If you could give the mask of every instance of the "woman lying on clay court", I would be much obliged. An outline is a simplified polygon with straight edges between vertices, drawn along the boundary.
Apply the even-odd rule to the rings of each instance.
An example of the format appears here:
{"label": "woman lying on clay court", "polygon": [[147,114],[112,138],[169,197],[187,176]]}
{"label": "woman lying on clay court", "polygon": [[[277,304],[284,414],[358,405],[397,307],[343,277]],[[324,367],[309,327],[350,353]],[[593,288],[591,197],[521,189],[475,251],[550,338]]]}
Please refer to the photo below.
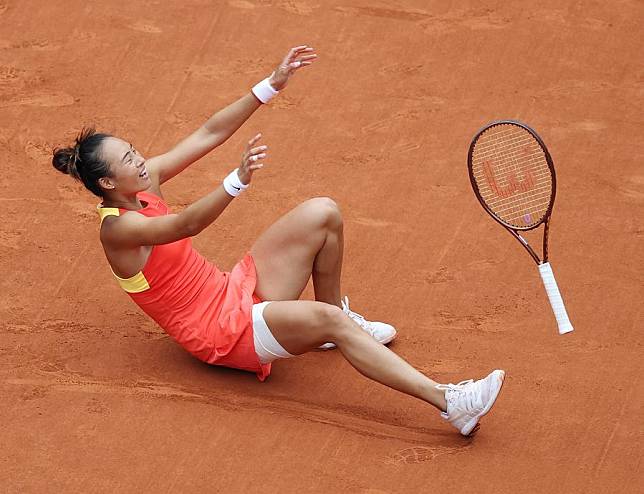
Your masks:
{"label": "woman lying on clay court", "polygon": [[[227,140],[259,108],[284,89],[293,74],[312,63],[316,57],[311,47],[301,45],[292,49],[273,73],[241,98],[213,115],[197,130],[166,153],[146,160],[127,140],[84,129],[72,147],[54,150],[53,164],[56,169],[81,181],[91,192],[103,199],[98,208],[101,221],[100,239],[116,280],[138,306],[191,354],[208,363],[256,372],[261,381],[269,375],[274,359],[288,358],[320,348],[338,347],[346,359],[364,376],[434,405],[450,423],[466,436],[473,432],[480,418],[493,406],[503,382],[504,372],[496,369],[484,379],[453,384],[439,384],[419,372],[385,346],[397,332],[390,324],[369,321],[349,308],[348,298],[341,300],[340,284],[343,250],[343,220],[336,204],[329,198],[311,198],[280,218],[258,238],[248,253],[229,273],[220,271],[192,247],[191,239],[217,219],[234,199],[248,189],[254,173],[262,169],[268,148],[260,143],[260,133],[249,140],[242,155],[241,165],[224,178],[223,183],[176,215],[171,212],[162,195],[161,185]],[[312,275],[316,301],[298,300]]]}

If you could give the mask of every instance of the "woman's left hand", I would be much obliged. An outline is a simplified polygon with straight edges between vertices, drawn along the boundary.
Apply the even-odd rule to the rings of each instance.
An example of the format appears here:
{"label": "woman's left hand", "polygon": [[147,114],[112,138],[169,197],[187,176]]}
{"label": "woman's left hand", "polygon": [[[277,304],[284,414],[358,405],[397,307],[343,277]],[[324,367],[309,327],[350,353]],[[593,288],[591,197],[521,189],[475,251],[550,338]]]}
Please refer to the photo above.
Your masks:
{"label": "woman's left hand", "polygon": [[317,57],[313,48],[306,45],[303,45],[292,48],[270,77],[269,82],[274,89],[278,91],[282,90],[287,84],[289,79],[296,71],[305,66],[311,65]]}
{"label": "woman's left hand", "polygon": [[241,165],[238,169],[238,176],[242,184],[247,185],[250,183],[253,173],[257,170],[263,168],[263,163],[256,163],[265,158],[266,159],[268,146],[264,145],[255,147],[255,145],[262,137],[261,132],[249,140],[245,148],[242,158]]}

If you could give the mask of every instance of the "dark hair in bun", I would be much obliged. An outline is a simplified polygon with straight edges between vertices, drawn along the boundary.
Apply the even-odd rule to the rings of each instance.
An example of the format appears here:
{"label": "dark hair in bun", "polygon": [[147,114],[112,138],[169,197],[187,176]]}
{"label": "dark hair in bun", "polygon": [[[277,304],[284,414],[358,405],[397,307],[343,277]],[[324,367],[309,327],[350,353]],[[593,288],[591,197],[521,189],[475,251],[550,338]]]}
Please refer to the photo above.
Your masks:
{"label": "dark hair in bun", "polygon": [[67,148],[55,148],[52,160],[53,167],[61,172],[70,175],[84,184],[86,188],[99,197],[103,197],[103,192],[98,184],[98,180],[103,177],[111,176],[108,163],[102,158],[100,152],[102,141],[111,136],[108,134],[98,133],[92,128],[83,128],[76,138],[74,146]]}

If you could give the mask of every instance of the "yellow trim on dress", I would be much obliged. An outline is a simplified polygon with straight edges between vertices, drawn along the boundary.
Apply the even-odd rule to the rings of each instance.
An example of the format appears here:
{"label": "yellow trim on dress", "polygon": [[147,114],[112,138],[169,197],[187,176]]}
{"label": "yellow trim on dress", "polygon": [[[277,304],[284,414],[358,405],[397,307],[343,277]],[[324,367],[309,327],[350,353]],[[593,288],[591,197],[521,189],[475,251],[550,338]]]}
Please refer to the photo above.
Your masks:
{"label": "yellow trim on dress", "polygon": [[125,279],[118,276],[112,272],[119,284],[126,292],[131,293],[139,293],[147,290],[150,288],[149,284],[142,271],[140,271],[132,277]]}
{"label": "yellow trim on dress", "polygon": [[[121,287],[128,293],[139,293],[150,289],[150,286],[142,271],[141,271],[129,278],[121,278],[112,271],[112,273]],[[107,216],[120,216],[120,212],[118,208],[108,208],[98,205],[97,208],[101,223]]]}
{"label": "yellow trim on dress", "polygon": [[120,212],[118,208],[109,208],[103,207],[99,206],[97,206],[98,213],[100,217],[101,223],[102,223],[105,218],[109,216],[120,216]]}

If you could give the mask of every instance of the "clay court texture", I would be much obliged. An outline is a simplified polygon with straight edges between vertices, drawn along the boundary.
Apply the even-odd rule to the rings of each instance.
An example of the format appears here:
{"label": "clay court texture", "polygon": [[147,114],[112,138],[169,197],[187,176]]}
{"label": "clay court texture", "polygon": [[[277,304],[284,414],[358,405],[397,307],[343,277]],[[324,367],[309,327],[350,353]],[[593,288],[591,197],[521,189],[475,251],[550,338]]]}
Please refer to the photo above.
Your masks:
{"label": "clay court texture", "polygon": [[[0,142],[2,149],[0,252],[0,490],[4,492],[346,492],[367,494],[450,492],[503,493],[533,492],[564,493],[641,492],[643,400],[642,320],[644,217],[642,24],[644,7],[640,1],[367,1],[357,0],[105,1],[0,1]],[[474,439],[463,438],[428,405],[362,378],[337,351],[313,353],[277,363],[265,384],[249,373],[205,365],[190,356],[140,311],[114,281],[98,238],[97,198],[51,167],[51,148],[68,144],[87,123],[131,141],[147,156],[163,152],[269,73],[291,45],[314,45],[320,60],[295,76],[283,94],[257,112],[226,144],[163,187],[166,199],[177,211],[211,191],[238,162],[243,143],[260,130],[272,154],[246,194],[233,202],[220,219],[193,240],[199,251],[227,271],[276,218],[309,197],[330,196],[340,204],[346,222],[343,290],[358,313],[395,324],[400,334],[390,347],[432,378],[445,383],[483,376],[496,367],[508,371],[502,394]],[[483,211],[471,190],[465,162],[470,139],[479,127],[498,118],[516,118],[535,127],[552,153],[559,183],[551,226],[550,259],[576,331],[560,337],[536,266],[521,246]]]}

